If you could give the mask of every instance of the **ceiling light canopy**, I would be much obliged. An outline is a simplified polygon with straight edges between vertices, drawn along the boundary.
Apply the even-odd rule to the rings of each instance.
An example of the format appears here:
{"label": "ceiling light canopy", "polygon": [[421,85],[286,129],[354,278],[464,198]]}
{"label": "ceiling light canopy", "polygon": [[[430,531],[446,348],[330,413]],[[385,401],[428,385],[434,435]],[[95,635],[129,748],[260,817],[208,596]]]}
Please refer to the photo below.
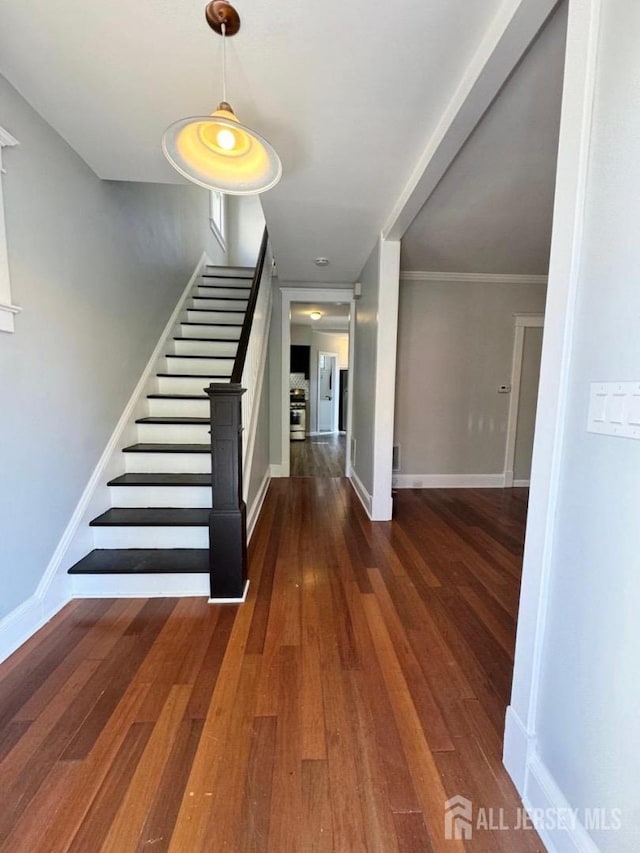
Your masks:
{"label": "ceiling light canopy", "polygon": [[240,27],[240,19],[236,10],[225,0],[214,0],[206,6],[205,14],[208,24],[223,37],[223,100],[211,115],[184,118],[174,123],[166,130],[162,140],[162,150],[173,167],[187,179],[205,188],[233,195],[248,195],[262,193],[273,187],[280,180],[282,173],[281,161],[273,147],[258,133],[239,122],[226,98],[226,37],[236,34]]}

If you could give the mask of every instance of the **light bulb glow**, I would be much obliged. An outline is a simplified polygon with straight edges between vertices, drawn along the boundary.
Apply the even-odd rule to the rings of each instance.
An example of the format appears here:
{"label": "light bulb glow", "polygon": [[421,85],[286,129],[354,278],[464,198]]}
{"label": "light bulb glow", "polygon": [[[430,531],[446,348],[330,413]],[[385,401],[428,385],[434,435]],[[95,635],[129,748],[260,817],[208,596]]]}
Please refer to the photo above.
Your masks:
{"label": "light bulb glow", "polygon": [[222,129],[218,131],[216,140],[220,148],[229,151],[235,149],[235,137],[232,131],[227,129]]}
{"label": "light bulb glow", "polygon": [[313,321],[317,321],[318,320],[322,317],[322,313],[319,311],[312,311],[309,316]]}

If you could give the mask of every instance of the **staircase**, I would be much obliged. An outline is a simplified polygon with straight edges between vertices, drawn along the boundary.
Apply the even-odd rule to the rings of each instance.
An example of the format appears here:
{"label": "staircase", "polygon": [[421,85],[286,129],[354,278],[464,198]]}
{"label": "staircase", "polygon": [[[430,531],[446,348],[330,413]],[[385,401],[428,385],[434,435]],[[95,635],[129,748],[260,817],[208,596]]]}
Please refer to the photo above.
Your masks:
{"label": "staircase", "polygon": [[135,420],[138,441],[122,449],[122,474],[107,482],[112,506],[90,521],[95,549],[68,570],[74,576],[208,574],[210,570],[209,551],[209,518],[212,502],[209,398],[203,389],[211,383],[229,383],[251,291],[254,269],[208,266],[193,289],[155,376],[153,390],[146,397],[147,415]]}

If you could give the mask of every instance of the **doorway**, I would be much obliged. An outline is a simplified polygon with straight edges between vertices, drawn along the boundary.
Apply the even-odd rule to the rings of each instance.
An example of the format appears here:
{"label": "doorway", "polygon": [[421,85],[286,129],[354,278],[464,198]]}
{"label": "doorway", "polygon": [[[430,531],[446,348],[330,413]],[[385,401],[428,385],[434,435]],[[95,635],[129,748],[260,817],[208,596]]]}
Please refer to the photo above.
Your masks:
{"label": "doorway", "polygon": [[318,394],[317,406],[318,416],[318,433],[338,433],[338,403],[339,399],[338,378],[338,356],[334,353],[318,352],[318,380],[317,384]]}
{"label": "doorway", "polygon": [[353,317],[351,289],[297,289],[282,288],[283,307],[282,364],[283,411],[283,425],[287,431],[283,436],[283,476],[342,477],[347,474],[349,463],[349,441],[351,402],[349,392],[353,368],[351,346]]}

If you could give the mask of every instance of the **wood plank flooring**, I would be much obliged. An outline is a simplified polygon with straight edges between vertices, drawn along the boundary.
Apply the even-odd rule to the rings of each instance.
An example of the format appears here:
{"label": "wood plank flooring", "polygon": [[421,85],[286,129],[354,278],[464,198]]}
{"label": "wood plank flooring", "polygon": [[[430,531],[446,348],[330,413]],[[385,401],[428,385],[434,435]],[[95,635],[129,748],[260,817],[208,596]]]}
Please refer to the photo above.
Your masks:
{"label": "wood plank flooring", "polygon": [[328,434],[319,436],[309,436],[303,441],[290,441],[290,472],[292,477],[344,477],[345,470],[346,436],[342,434]]}
{"label": "wood plank flooring", "polygon": [[526,496],[524,490],[404,491],[397,494],[393,523],[370,523],[345,479],[273,480],[251,547],[249,599],[243,606],[209,606],[201,599],[74,601],[0,668],[0,850],[15,852],[171,851],[175,853],[221,851],[429,853],[460,850],[513,853],[543,849],[535,832],[475,830],[469,842],[445,840],[444,801],[458,793],[514,822],[519,801],[500,760],[504,715],[510,687]]}

